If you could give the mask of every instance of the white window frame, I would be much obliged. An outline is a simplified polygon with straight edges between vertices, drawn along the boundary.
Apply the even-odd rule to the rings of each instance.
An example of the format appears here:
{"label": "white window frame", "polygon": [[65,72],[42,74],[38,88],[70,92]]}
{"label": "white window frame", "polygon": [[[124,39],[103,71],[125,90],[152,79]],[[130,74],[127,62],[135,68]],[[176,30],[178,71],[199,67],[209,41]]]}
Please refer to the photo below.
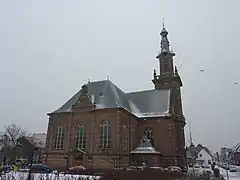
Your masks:
{"label": "white window frame", "polygon": [[[102,121],[100,124],[100,145],[99,145],[101,149],[110,149],[111,141],[110,143],[111,137],[110,138],[111,134],[111,126],[109,121]],[[105,126],[107,126],[107,130],[105,133]],[[102,135],[101,136],[101,131],[104,134]]]}
{"label": "white window frame", "polygon": [[[85,128],[83,124],[81,124],[77,126],[77,133],[75,139],[75,145],[77,149],[85,149],[86,144],[85,137]],[[81,128],[83,128],[83,133],[81,136]]]}
{"label": "white window frame", "polygon": [[53,148],[59,150],[64,148],[64,138],[63,129],[64,129],[63,125],[59,125],[56,129],[55,135],[54,137]]}

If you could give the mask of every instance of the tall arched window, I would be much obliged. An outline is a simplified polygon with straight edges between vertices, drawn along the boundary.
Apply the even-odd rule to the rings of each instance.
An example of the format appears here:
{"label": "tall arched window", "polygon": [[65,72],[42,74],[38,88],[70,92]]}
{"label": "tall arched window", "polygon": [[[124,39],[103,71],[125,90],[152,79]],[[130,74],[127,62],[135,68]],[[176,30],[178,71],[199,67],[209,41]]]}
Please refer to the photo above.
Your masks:
{"label": "tall arched window", "polygon": [[146,128],[144,132],[144,136],[149,140],[152,145],[154,145],[153,132],[152,128],[148,128],[150,127]]}
{"label": "tall arched window", "polygon": [[76,149],[84,149],[86,144],[86,139],[84,126],[82,124],[78,126],[77,125],[76,134],[76,141],[75,146],[76,144]]}
{"label": "tall arched window", "polygon": [[63,149],[64,137],[63,130],[64,130],[62,125],[60,125],[56,127],[55,132],[53,139],[53,142],[52,147],[55,149]]}
{"label": "tall arched window", "polygon": [[107,121],[103,121],[100,125],[100,148],[103,149],[108,149],[110,148],[111,140],[111,134],[110,123]]}

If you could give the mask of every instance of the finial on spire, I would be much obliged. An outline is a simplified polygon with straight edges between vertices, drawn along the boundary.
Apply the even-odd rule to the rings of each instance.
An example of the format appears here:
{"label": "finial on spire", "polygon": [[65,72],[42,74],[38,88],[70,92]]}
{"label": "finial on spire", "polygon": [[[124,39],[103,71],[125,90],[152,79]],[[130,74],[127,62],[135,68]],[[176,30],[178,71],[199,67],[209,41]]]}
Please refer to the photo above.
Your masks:
{"label": "finial on spire", "polygon": [[90,83],[90,77],[88,80],[88,83]]}
{"label": "finial on spire", "polygon": [[87,84],[83,84],[85,85],[82,85],[82,90],[83,92],[87,92]]}
{"label": "finial on spire", "polygon": [[109,76],[107,76],[107,80],[109,80]]}
{"label": "finial on spire", "polygon": [[156,70],[155,68],[153,73],[154,79],[156,79],[157,73],[156,75]]}
{"label": "finial on spire", "polygon": [[172,56],[175,56],[175,54],[172,47],[171,48],[170,53],[171,51]]}
{"label": "finial on spire", "polygon": [[176,65],[175,68],[175,74],[178,74],[178,70]]}
{"label": "finial on spire", "polygon": [[162,24],[163,28],[165,28],[164,19],[163,17],[162,19]]}
{"label": "finial on spire", "polygon": [[162,38],[161,41],[161,53],[164,52],[165,53],[169,53],[170,52],[169,45],[170,47],[169,42],[167,37],[168,33],[166,29],[165,28],[164,18],[163,20],[163,26],[161,31],[160,34]]}

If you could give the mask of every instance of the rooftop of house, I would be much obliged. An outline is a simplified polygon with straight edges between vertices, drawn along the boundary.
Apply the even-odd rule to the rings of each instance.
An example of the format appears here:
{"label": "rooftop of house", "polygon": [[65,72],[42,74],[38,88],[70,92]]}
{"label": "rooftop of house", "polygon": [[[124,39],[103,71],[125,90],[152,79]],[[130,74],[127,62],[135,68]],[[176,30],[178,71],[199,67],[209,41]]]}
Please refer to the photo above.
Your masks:
{"label": "rooftop of house", "polygon": [[235,152],[240,152],[240,143],[237,144],[233,147],[229,150]]}
{"label": "rooftop of house", "polygon": [[[92,103],[94,103],[96,109],[115,108],[121,107],[130,112],[139,118],[152,117],[169,116],[170,98],[170,89],[162,90],[152,90],[142,91],[127,93],[124,92],[118,87],[109,80],[104,80],[102,81],[90,82],[86,85],[87,89],[88,96]],[[82,93],[82,88],[72,97],[64,104],[58,109],[51,113],[72,112],[72,107],[78,100]]]}
{"label": "rooftop of house", "polygon": [[203,149],[211,156],[212,156],[210,150],[206,147],[200,144],[199,144],[196,146],[194,146],[193,144],[188,147],[187,148],[186,154],[187,158],[196,158],[198,157],[198,153]]}

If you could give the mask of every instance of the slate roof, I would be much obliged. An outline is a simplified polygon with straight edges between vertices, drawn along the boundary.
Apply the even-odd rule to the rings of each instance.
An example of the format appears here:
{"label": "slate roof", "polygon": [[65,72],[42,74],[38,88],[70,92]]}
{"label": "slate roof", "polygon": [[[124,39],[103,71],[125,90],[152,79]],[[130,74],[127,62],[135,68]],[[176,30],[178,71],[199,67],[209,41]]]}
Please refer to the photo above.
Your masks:
{"label": "slate roof", "polygon": [[160,152],[155,149],[151,144],[149,140],[145,137],[143,137],[140,141],[139,147],[138,145],[134,150],[133,150],[129,153],[134,154],[160,154]]}
{"label": "slate roof", "polygon": [[[102,81],[91,82],[87,84],[88,93],[91,98],[94,96],[94,100],[96,107],[96,109],[115,108],[119,107],[123,108],[132,113],[139,118],[150,117],[169,116],[170,98],[170,90],[152,90],[135,92],[127,93],[124,92],[109,80],[104,80]],[[72,106],[76,103],[82,92],[80,89],[73,97],[68,100],[65,104],[52,113],[71,112]]]}

